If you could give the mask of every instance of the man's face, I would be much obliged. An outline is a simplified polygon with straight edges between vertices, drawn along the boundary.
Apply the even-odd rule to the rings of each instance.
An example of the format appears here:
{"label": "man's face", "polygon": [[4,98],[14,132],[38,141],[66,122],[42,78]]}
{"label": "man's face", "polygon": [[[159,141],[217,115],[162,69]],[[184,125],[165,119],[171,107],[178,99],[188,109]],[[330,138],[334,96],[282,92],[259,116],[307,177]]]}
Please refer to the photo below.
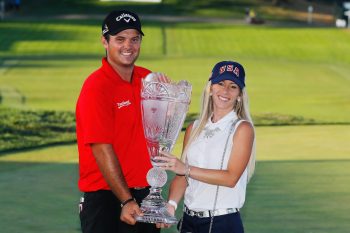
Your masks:
{"label": "man's face", "polygon": [[113,36],[111,34],[109,41],[103,39],[103,44],[107,52],[107,58],[109,62],[115,65],[120,66],[133,66],[139,55],[142,38],[140,33],[134,29],[126,29]]}

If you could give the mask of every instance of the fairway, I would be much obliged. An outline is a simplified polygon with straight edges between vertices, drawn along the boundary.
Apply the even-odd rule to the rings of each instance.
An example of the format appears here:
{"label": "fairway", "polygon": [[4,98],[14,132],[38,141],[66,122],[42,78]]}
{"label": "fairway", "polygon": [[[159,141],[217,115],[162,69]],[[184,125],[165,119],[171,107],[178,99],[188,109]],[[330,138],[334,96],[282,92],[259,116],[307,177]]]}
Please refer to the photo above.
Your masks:
{"label": "fairway", "polygon": [[[149,22],[145,24],[142,52],[138,64],[166,74],[174,80],[186,79],[194,85],[193,96],[190,112],[198,112],[200,92],[211,71],[211,66],[220,60],[232,59],[241,62],[247,69],[247,84],[251,102],[251,110],[253,114],[276,113],[301,116],[323,123],[350,122],[350,65],[350,35],[348,31],[329,28],[284,28],[244,26],[212,24],[153,24]],[[78,20],[69,23],[59,20],[45,23],[36,21],[21,23],[11,22],[0,26],[0,30],[5,32],[0,37],[3,42],[0,46],[0,60],[3,64],[0,68],[1,77],[0,82],[1,87],[16,89],[26,97],[26,108],[64,110],[74,110],[77,96],[84,79],[101,64],[100,59],[104,52],[100,43],[97,20],[82,21]],[[20,40],[9,32],[15,28],[22,31],[25,39]]]}

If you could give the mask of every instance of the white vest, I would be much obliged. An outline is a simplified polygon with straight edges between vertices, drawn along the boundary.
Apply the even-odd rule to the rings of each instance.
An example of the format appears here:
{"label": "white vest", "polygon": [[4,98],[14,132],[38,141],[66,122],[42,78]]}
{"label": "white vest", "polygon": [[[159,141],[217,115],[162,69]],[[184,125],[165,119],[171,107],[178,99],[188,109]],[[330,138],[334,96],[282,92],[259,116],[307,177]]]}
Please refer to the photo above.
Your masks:
{"label": "white vest", "polygon": [[[187,153],[187,157],[189,165],[209,169],[220,169],[221,165],[221,162],[227,138],[229,135],[229,139],[225,155],[222,169],[226,171],[228,162],[233,146],[233,136],[238,126],[243,121],[238,121],[232,134],[228,135],[231,128],[233,122],[238,118],[234,111],[232,111],[215,123],[211,122],[210,118],[204,129],[193,143],[189,147]],[[217,185],[212,185],[189,178],[189,185],[186,190],[184,202],[189,209],[197,211],[210,210],[214,209],[214,204],[216,193],[216,189]],[[215,209],[236,208],[241,208],[245,201],[247,181],[247,170],[246,168],[236,185],[236,186],[232,188],[221,186],[219,188],[216,206]],[[194,122],[194,128],[197,122]]]}

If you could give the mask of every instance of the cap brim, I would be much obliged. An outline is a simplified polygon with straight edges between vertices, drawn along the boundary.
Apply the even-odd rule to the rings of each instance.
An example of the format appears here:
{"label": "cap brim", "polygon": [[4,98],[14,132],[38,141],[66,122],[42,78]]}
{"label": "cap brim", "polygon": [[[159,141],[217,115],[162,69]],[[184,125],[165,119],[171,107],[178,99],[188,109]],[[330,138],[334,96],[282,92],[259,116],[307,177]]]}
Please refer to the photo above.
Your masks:
{"label": "cap brim", "polygon": [[136,27],[133,27],[130,26],[126,27],[122,27],[117,29],[119,30],[111,31],[108,32],[104,35],[110,34],[108,35],[113,35],[113,36],[117,34],[122,31],[129,29],[134,29],[138,31],[143,37],[144,35],[145,34],[141,31],[143,30],[141,30]]}
{"label": "cap brim", "polygon": [[216,84],[222,81],[226,80],[230,80],[234,82],[242,89],[245,87],[245,84],[240,81],[242,80],[240,80],[236,77],[232,75],[225,73],[222,74],[214,78],[212,78],[210,79],[212,83],[212,84]]}

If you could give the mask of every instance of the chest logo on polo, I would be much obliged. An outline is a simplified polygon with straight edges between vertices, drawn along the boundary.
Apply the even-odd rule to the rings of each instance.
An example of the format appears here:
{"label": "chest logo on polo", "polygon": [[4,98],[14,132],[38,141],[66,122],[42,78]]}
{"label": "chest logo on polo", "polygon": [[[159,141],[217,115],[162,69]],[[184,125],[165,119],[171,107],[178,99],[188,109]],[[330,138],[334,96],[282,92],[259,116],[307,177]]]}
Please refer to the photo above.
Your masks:
{"label": "chest logo on polo", "polygon": [[125,107],[131,105],[131,104],[130,100],[125,100],[127,101],[124,101],[117,103],[117,108],[119,109],[123,107]]}

